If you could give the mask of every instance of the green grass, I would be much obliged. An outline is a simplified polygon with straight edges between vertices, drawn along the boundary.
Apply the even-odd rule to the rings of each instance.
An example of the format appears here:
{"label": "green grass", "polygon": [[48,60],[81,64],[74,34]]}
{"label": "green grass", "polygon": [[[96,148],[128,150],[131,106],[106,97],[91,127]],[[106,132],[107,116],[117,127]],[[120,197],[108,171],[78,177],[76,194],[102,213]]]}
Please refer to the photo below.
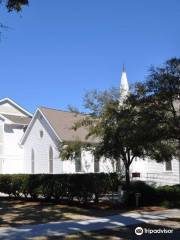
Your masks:
{"label": "green grass", "polygon": [[71,206],[63,204],[59,204],[37,201],[26,201],[18,200],[0,199],[0,227],[17,226],[24,224],[30,224],[45,223],[53,221],[80,220],[91,219],[97,217],[101,217],[109,215],[120,214],[123,210],[115,209],[111,209],[108,205],[89,207],[78,206],[72,205]]}

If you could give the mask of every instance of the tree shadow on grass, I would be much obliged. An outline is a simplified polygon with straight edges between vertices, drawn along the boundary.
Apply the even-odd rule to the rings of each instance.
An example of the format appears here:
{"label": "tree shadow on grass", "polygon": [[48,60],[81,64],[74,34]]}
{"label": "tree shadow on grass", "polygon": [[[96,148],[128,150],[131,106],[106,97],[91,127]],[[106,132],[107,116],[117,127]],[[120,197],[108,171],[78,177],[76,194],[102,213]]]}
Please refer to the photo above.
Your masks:
{"label": "tree shadow on grass", "polygon": [[30,224],[34,224],[52,222],[59,221],[72,220],[80,220],[97,217],[103,217],[107,215],[112,215],[117,214],[121,212],[120,210],[116,210],[100,208],[94,208],[90,206],[84,207],[78,205],[72,204],[70,205],[50,202],[40,201],[28,201],[7,199],[1,198],[0,201],[0,227],[7,227],[12,226],[16,227],[21,225]]}

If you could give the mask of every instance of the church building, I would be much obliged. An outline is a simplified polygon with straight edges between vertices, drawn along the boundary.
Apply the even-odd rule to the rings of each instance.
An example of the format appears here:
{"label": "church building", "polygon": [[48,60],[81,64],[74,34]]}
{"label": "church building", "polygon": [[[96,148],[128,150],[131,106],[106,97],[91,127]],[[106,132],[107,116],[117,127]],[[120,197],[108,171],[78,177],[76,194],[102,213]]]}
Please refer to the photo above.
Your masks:
{"label": "church building", "polygon": [[[80,156],[72,160],[65,160],[63,161],[60,159],[59,148],[60,143],[64,141],[68,142],[72,142],[76,140],[93,143],[97,140],[92,138],[87,140],[86,136],[88,132],[86,128],[82,127],[76,131],[72,130],[73,124],[79,120],[83,119],[84,115],[66,111],[43,107],[38,108],[33,115],[13,101],[8,98],[0,100],[0,173],[10,173],[27,173],[31,174],[44,173],[48,174],[69,173],[79,173],[102,172],[112,172],[116,170],[114,164],[111,160],[102,158],[96,160],[90,151],[82,151]],[[156,183],[160,185],[173,184],[180,184],[180,163],[177,159],[173,159],[171,162],[165,163],[166,162],[158,163],[149,159],[135,159],[130,168],[131,178],[135,180],[142,180],[151,183]],[[122,104],[129,91],[129,87],[126,72],[123,66],[120,87],[120,104]]]}

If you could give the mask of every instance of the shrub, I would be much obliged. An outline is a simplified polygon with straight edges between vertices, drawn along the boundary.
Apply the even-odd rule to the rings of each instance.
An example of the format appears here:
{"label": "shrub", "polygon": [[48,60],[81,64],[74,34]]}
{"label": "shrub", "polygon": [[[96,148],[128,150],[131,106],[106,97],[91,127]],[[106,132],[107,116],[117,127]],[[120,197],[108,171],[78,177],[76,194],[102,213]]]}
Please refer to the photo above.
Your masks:
{"label": "shrub", "polygon": [[23,194],[27,197],[29,194],[31,198],[35,200],[36,199],[38,198],[38,195],[42,193],[41,190],[41,178],[40,180],[41,175],[40,174],[34,175],[36,174],[26,174],[28,175],[23,175],[23,186],[22,184]]}
{"label": "shrub", "polygon": [[134,207],[136,204],[136,193],[140,193],[141,194],[140,201],[140,205],[143,206],[156,204],[157,200],[157,196],[155,188],[149,185],[144,182],[140,181],[133,181],[135,182],[131,182],[127,187],[124,183],[123,189],[125,192],[124,199],[124,203],[128,206]]}
{"label": "shrub", "polygon": [[54,178],[53,184],[53,188],[52,197],[56,200],[60,200],[58,199],[62,200],[62,199],[67,197],[67,194],[69,190],[68,185],[69,187],[69,182],[67,178],[68,176],[67,174],[66,178],[64,175],[54,175],[53,180]]}
{"label": "shrub", "polygon": [[24,174],[0,175],[0,192],[11,195],[17,197],[21,196],[28,197],[35,199],[42,196],[46,199],[53,199],[57,200],[62,199],[67,199],[71,201],[75,199],[81,202],[86,203],[93,200],[98,203],[100,195],[108,193],[117,188],[119,184],[118,176],[116,174],[94,173],[89,173],[87,174],[32,174]]}
{"label": "shrub", "polygon": [[51,198],[53,194],[54,178],[52,174],[41,174],[43,175],[39,175],[40,185],[40,193],[44,198],[48,200],[51,199]]}
{"label": "shrub", "polygon": [[11,178],[10,176],[12,175],[0,175],[0,192],[10,195],[11,195],[12,191],[11,190],[11,181],[12,183]]}
{"label": "shrub", "polygon": [[17,175],[12,175],[10,178],[11,182],[10,180],[11,184],[10,182],[10,188],[11,194],[15,197],[19,197],[22,192],[23,181],[23,179],[24,181],[23,176]]}
{"label": "shrub", "polygon": [[180,185],[178,184],[176,185],[171,186],[165,185],[167,186],[161,186],[156,189],[159,202],[159,204],[160,204],[166,207],[179,207],[180,205]]}

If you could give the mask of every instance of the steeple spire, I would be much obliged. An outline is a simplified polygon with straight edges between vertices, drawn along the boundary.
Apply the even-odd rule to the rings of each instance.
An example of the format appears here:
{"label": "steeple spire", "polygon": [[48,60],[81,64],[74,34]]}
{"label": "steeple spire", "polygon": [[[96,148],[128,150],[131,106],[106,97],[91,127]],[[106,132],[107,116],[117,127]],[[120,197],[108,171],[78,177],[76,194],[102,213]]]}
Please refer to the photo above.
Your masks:
{"label": "steeple spire", "polygon": [[120,106],[126,98],[128,94],[129,90],[129,86],[126,73],[125,67],[124,63],[123,65],[121,78],[120,85]]}

